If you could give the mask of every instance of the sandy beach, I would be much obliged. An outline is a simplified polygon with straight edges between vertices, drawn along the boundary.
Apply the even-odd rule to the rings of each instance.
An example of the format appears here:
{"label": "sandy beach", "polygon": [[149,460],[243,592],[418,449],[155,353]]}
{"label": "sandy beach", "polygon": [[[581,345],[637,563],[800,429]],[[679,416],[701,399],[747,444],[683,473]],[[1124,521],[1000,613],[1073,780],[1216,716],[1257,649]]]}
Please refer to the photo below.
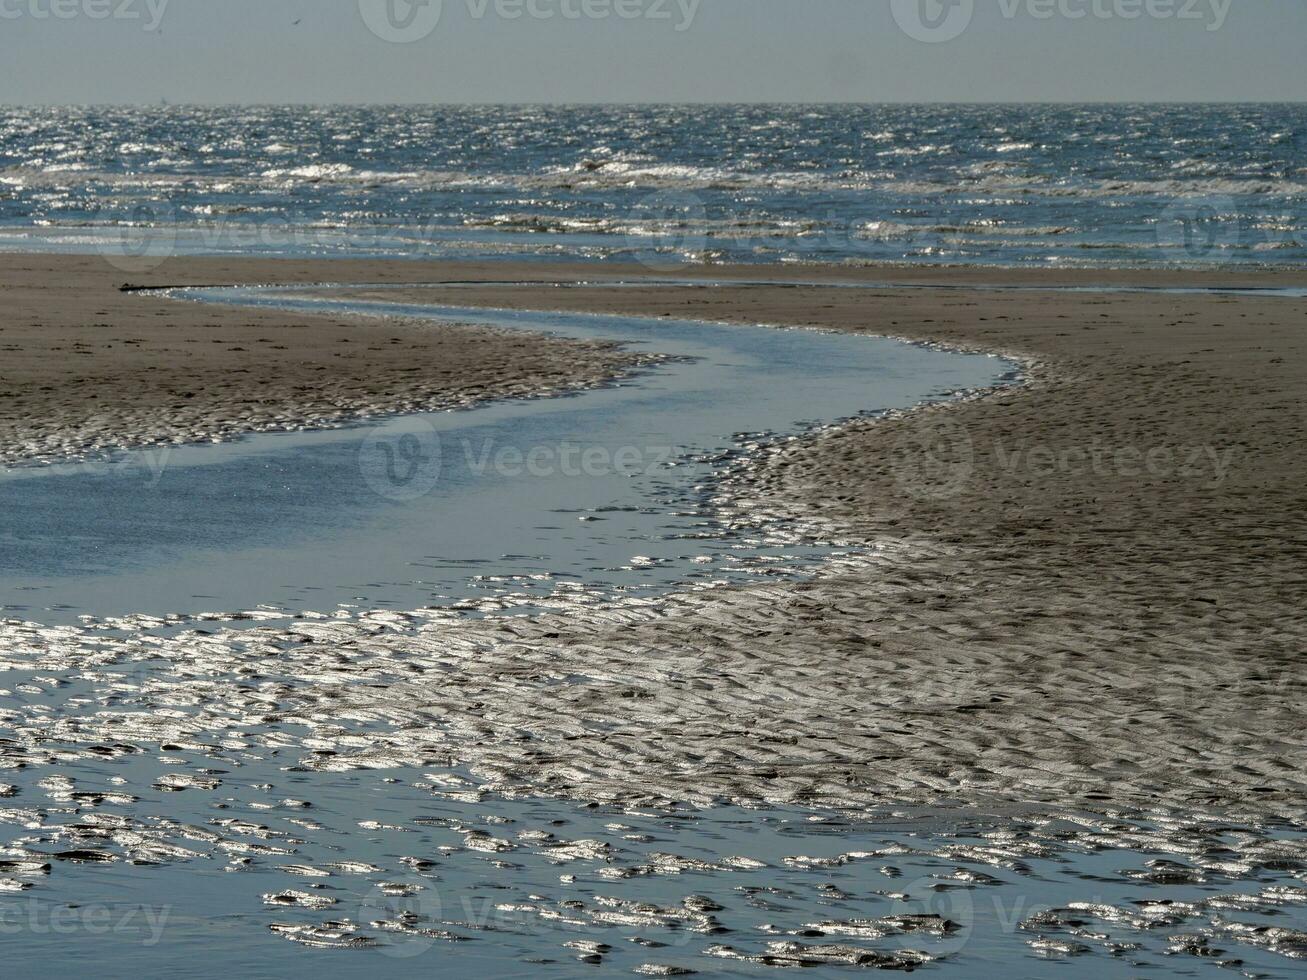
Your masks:
{"label": "sandy beach", "polygon": [[[368,416],[464,406],[489,399],[584,389],[632,370],[641,360],[602,346],[483,329],[432,331],[423,325],[391,320],[295,318],[253,310],[225,310],[120,292],[128,276],[98,258],[0,255],[0,297],[7,313],[0,327],[0,463],[76,458],[112,448],[226,439],[247,432],[327,426]],[[169,264],[163,272],[178,284],[281,281],[310,282],[334,272],[321,264],[199,260]],[[384,281],[390,274],[373,263],[350,271],[362,281]]]}
{"label": "sandy beach", "polygon": [[[655,605],[500,624],[435,624],[412,636],[373,639],[374,656],[429,660],[443,671],[439,693],[408,683],[409,704],[434,707],[469,738],[440,746],[489,783],[587,799],[783,801],[809,803],[966,803],[1104,812],[1135,808],[1296,819],[1304,818],[1304,580],[1303,385],[1307,362],[1301,335],[1307,300],[1270,297],[772,285],[561,288],[554,283],[601,278],[594,268],[195,260],[173,260],[141,284],[492,281],[482,286],[386,291],[385,296],[459,305],[597,311],[828,328],[1004,353],[1026,364],[1025,386],[933,409],[845,425],[772,449],[730,476],[722,506],[737,519],[765,511],[821,523],[839,541],[882,547],[876,559],[837,564],[813,581],[687,593]],[[0,262],[6,309],[2,446],[7,460],[166,438],[200,438],[602,382],[632,364],[623,352],[472,330],[446,330],[191,307],[116,290],[122,280],[96,259],[6,256]],[[1061,273],[968,270],[713,268],[694,277],[966,285],[1303,285],[1294,274]],[[572,665],[603,680],[564,689],[538,680]],[[639,270],[603,267],[603,276],[635,280]],[[431,755],[408,731],[416,765]],[[345,624],[323,639],[347,639]]]}

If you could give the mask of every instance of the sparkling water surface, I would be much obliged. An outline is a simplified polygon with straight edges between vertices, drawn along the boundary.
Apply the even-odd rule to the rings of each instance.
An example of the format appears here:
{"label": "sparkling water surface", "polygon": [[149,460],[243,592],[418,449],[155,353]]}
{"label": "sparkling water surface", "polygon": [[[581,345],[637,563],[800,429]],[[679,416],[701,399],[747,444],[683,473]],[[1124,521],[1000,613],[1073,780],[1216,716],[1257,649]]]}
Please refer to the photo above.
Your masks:
{"label": "sparkling water surface", "polygon": [[0,109],[0,248],[102,251],[111,256],[181,253],[628,260],[660,265],[685,261],[965,263],[1049,266],[1300,264],[1307,259],[1307,109],[1300,105],[1070,106],[349,107]]}

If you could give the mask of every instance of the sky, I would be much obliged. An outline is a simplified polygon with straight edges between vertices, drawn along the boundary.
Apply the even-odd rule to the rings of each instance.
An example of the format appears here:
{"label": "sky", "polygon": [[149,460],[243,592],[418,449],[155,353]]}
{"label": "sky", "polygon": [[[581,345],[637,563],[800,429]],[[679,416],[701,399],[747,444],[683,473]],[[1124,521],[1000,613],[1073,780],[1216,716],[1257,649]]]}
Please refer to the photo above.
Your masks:
{"label": "sky", "polygon": [[1302,0],[415,0],[105,0],[0,0],[0,104],[210,103],[778,102],[1093,101],[1307,101],[1307,3]]}

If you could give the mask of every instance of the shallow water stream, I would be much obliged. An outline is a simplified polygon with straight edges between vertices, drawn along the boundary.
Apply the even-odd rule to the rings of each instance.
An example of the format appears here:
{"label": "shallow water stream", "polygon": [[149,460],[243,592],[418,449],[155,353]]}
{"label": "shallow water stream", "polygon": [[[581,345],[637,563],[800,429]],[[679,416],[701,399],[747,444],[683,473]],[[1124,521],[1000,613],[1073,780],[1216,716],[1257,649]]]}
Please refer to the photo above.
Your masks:
{"label": "shallow water stream", "polygon": [[529,329],[570,337],[612,339],[676,359],[622,384],[568,398],[497,403],[469,411],[381,420],[343,430],[255,435],[227,445],[152,449],[124,455],[112,462],[15,471],[0,480],[0,510],[7,515],[0,587],[8,612],[44,622],[76,616],[247,609],[263,604],[330,611],[339,603],[404,609],[481,594],[480,574],[544,588],[561,579],[628,589],[654,588],[738,571],[742,562],[785,557],[709,524],[702,513],[704,484],[723,454],[737,453],[752,442],[865,413],[902,407],[999,382],[1013,367],[996,358],[931,350],[894,341],[813,332],[658,320],[349,303],[262,290],[197,290],[179,294],[182,298],[287,308],[428,318]]}

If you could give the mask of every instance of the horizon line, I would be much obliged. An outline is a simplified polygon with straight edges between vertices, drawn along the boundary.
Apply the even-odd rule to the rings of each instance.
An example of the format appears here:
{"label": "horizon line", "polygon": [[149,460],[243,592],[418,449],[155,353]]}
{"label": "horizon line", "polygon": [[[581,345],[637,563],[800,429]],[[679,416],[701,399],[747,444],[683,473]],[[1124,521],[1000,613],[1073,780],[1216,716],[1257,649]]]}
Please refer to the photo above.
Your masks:
{"label": "horizon line", "polygon": [[594,108],[776,106],[1026,106],[1030,107],[1075,106],[1307,106],[1307,99],[1197,100],[893,100],[872,101],[852,100],[782,100],[742,101],[738,100],[664,101],[568,101],[546,102],[518,101],[417,101],[413,102],[367,101],[334,101],[314,102],[292,101],[192,101],[168,102],[165,96],[162,102],[125,101],[103,102],[42,102],[0,103],[0,107],[8,109],[37,108],[166,108],[209,107],[251,108],[266,107],[289,108],[351,107],[456,108]]}

